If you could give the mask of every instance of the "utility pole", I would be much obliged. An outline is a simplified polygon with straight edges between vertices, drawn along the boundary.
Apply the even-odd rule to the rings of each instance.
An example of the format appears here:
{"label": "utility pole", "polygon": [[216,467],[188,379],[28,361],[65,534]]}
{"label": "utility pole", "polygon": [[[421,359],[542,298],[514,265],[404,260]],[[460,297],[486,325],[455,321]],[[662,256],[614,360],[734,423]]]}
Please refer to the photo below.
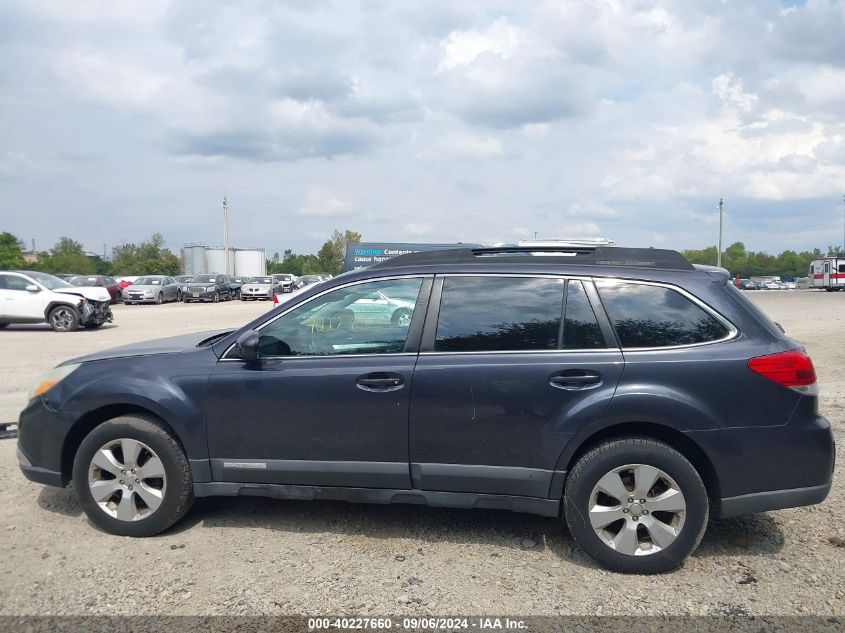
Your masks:
{"label": "utility pole", "polygon": [[718,242],[717,263],[717,267],[721,267],[722,251],[722,244],[723,222],[723,207],[724,203],[722,198],[720,198],[719,203],[719,233]]}
{"label": "utility pole", "polygon": [[224,220],[224,265],[225,269],[224,274],[228,275],[229,273],[229,207],[226,195],[224,194],[223,206]]}
{"label": "utility pole", "polygon": [[[845,209],[843,211],[843,250],[842,254],[845,258]],[[843,206],[845,207],[845,194],[843,194]]]}

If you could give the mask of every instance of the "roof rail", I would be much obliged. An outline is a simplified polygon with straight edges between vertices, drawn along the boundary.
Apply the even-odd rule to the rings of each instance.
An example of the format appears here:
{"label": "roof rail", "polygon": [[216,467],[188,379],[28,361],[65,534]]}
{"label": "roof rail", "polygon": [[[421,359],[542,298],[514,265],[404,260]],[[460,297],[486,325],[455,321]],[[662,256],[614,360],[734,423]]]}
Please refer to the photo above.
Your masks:
{"label": "roof rail", "polygon": [[376,269],[388,269],[413,266],[451,264],[478,265],[497,263],[520,264],[544,264],[606,266],[688,271],[696,270],[691,263],[677,251],[663,249],[643,248],[630,248],[599,246],[595,247],[585,246],[498,246],[490,247],[451,249],[417,252],[399,256],[370,267]]}

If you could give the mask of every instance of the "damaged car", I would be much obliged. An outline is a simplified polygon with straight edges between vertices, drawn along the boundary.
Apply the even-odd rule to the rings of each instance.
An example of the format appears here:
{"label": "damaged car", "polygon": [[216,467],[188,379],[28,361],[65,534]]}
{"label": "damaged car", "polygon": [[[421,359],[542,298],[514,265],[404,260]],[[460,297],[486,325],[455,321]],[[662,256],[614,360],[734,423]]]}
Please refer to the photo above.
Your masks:
{"label": "damaged car", "polygon": [[80,327],[94,329],[114,319],[110,306],[111,298],[107,289],[102,287],[76,287],[57,277],[46,273],[31,271],[0,271],[0,330],[11,324],[48,323],[54,331],[63,332],[75,331]]}

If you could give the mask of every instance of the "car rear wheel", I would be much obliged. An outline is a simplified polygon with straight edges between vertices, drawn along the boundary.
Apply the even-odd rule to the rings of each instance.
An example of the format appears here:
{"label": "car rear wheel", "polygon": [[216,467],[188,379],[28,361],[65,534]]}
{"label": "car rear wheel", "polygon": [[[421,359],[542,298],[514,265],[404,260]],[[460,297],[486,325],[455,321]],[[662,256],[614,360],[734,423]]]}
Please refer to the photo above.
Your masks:
{"label": "car rear wheel", "polygon": [[667,444],[647,438],[623,438],[602,443],[581,457],[567,478],[564,499],[565,519],[576,542],[599,563],[610,570],[628,573],[658,573],[675,569],[698,545],[706,529],[709,507],[707,493],[698,473],[686,458]]}
{"label": "car rear wheel", "polygon": [[155,418],[137,415],[115,418],[96,427],[82,442],[76,454],[73,469],[73,483],[79,501],[90,520],[100,528],[112,534],[141,537],[154,535],[168,528],[187,512],[193,501],[193,482],[187,459],[177,441]]}
{"label": "car rear wheel", "polygon": [[48,315],[48,322],[53,330],[59,332],[68,332],[75,331],[79,326],[80,317],[77,311],[74,307],[66,305],[60,305],[53,308]]}

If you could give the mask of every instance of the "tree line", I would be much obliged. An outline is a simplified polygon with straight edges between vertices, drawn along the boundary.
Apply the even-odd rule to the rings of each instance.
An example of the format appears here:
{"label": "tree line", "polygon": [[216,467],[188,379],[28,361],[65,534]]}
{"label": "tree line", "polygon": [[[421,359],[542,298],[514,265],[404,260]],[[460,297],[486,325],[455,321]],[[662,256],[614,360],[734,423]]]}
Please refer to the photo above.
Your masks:
{"label": "tree line", "polygon": [[[800,277],[807,276],[810,262],[826,255],[845,256],[845,248],[830,246],[824,252],[818,249],[798,252],[791,250],[786,250],[776,255],[771,255],[762,251],[747,251],[743,242],[734,242],[723,251],[721,265],[734,275],[743,278],[754,276],[766,276],[770,275]],[[681,252],[691,263],[715,265],[717,261],[717,247],[714,245],[700,250],[685,250]]]}
{"label": "tree line", "polygon": [[[119,275],[144,275],[153,274],[178,275],[182,270],[181,258],[166,247],[165,241],[161,233],[154,233],[149,240],[138,243],[124,243],[112,249],[112,260],[108,261],[97,255],[86,254],[82,244],[63,236],[52,249],[39,254],[37,263],[27,264],[23,257],[23,242],[9,232],[0,233],[0,270],[32,268],[49,273],[65,273]],[[742,277],[772,275],[802,277],[806,275],[811,261],[829,254],[845,257],[845,248],[831,246],[825,251],[818,249],[798,252],[788,249],[774,256],[762,251],[747,251],[743,242],[734,242],[722,252],[722,266],[735,275]],[[284,273],[299,275],[326,273],[336,275],[341,273],[347,244],[362,241],[360,232],[348,229],[342,232],[336,229],[316,254],[298,254],[287,248],[281,255],[277,252],[267,262],[267,274]],[[681,251],[691,263],[715,265],[717,261],[717,247],[713,245],[703,249]]]}
{"label": "tree line", "polygon": [[23,256],[23,242],[9,232],[0,233],[0,269],[31,269],[53,274],[66,273],[88,275],[95,274],[115,276],[132,274],[137,275],[159,274],[172,276],[180,274],[182,267],[181,258],[166,247],[162,234],[154,233],[149,240],[138,243],[124,243],[112,249],[112,258],[109,262],[98,255],[88,254],[81,243],[67,237],[62,237],[50,250],[39,253],[37,262],[27,263]]}
{"label": "tree line", "polygon": [[[182,273],[182,258],[167,248],[164,237],[159,233],[154,233],[148,240],[137,243],[123,243],[112,249],[112,257],[109,262],[98,255],[86,253],[83,244],[68,237],[62,237],[50,250],[39,253],[37,262],[27,263],[23,257],[24,243],[10,232],[2,232],[0,236],[0,270],[32,269],[53,274],[62,273],[111,275],[144,275],[159,274],[173,276]],[[361,233],[351,230],[335,231],[316,254],[296,254],[290,249],[284,251],[282,257],[277,252],[267,263],[267,273],[289,273],[297,275],[324,273],[341,274],[347,243],[361,241]]]}

